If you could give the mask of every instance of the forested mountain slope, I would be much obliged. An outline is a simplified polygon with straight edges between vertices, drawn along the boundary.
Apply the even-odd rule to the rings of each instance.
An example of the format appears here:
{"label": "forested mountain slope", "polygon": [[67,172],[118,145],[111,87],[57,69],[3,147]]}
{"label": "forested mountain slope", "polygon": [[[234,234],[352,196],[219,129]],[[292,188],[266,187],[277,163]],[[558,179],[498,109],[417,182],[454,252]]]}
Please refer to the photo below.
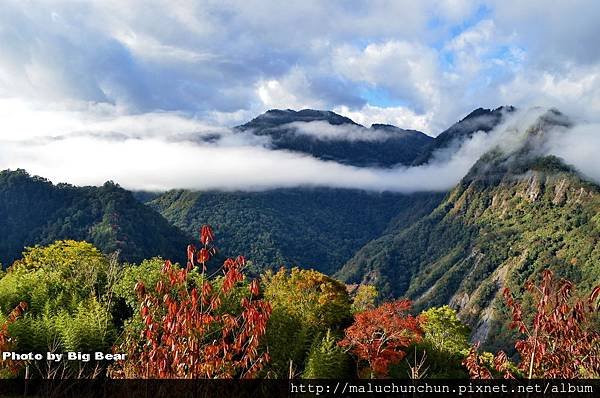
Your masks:
{"label": "forested mountain slope", "polygon": [[49,244],[59,239],[87,240],[108,254],[118,250],[122,259],[128,261],[137,261],[159,255],[181,261],[181,254],[190,240],[183,232],[169,224],[161,215],[136,200],[131,193],[110,182],[100,187],[76,187],[65,184],[54,185],[41,177],[31,176],[22,170],[10,171],[0,171],[0,257],[0,262],[5,266],[10,265],[14,259],[19,258],[25,246]]}
{"label": "forested mountain slope", "polygon": [[356,190],[332,189],[273,189],[265,192],[194,192],[178,190],[168,192],[148,203],[175,225],[192,235],[197,229],[198,225],[211,224],[219,237],[219,248],[224,255],[244,254],[260,269],[276,268],[282,265],[316,269],[328,273],[334,273],[354,254],[357,249],[386,230],[390,226],[400,227],[408,225],[433,209],[443,199],[443,194],[431,193],[406,195],[389,193],[372,193]]}
{"label": "forested mountain slope", "polygon": [[584,292],[600,281],[600,188],[587,181],[559,159],[549,156],[539,156],[535,153],[549,125],[561,126],[562,120],[551,113],[545,115],[525,132],[525,138],[519,149],[508,153],[498,150],[485,154],[433,212],[407,228],[398,228],[365,245],[336,275],[344,281],[378,284],[385,295],[406,296],[415,300],[417,308],[450,303],[474,329],[473,338],[501,346],[508,333],[506,322],[509,318],[502,303],[501,288],[508,287],[520,293],[525,281],[540,274],[543,269],[550,268],[559,276],[573,280]]}

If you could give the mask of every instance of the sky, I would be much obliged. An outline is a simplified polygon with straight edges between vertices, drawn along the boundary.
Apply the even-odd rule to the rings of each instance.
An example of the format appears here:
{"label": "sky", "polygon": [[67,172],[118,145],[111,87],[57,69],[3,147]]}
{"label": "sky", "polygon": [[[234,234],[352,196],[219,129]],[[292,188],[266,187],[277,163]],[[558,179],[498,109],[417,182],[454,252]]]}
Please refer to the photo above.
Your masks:
{"label": "sky", "polygon": [[[362,124],[387,123],[424,132],[433,137],[477,107],[495,108],[506,103],[524,109],[536,106],[558,108],[584,127],[578,132],[594,150],[598,142],[594,128],[600,116],[600,7],[596,1],[475,1],[467,0],[377,1],[183,1],[167,0],[123,1],[3,1],[0,10],[0,169],[21,167],[57,182],[95,185],[111,179],[131,189],[262,189],[279,186],[320,185],[403,191],[426,189],[444,190],[454,185],[474,160],[463,156],[454,169],[438,163],[415,169],[382,170],[350,167],[288,152],[274,151],[252,137],[236,137],[229,130],[269,109],[330,109]],[[201,145],[185,139],[190,134],[211,134],[218,132],[226,138],[213,145]],[[556,145],[556,150],[576,160],[580,149]]]}

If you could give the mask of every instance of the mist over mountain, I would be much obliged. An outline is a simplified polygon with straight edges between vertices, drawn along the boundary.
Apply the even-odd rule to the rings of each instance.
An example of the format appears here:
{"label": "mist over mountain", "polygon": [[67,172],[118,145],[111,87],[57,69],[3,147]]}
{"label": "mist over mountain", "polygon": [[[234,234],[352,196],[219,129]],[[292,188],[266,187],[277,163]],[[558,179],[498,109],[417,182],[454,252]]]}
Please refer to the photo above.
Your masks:
{"label": "mist over mountain", "polygon": [[445,148],[456,147],[465,141],[473,137],[474,133],[481,132],[488,133],[503,122],[512,113],[516,111],[516,108],[512,106],[502,106],[495,109],[491,109],[477,108],[462,119],[439,134],[427,148],[422,155],[415,159],[413,165],[418,165],[426,163],[430,161],[435,152],[439,152]]}
{"label": "mist over mountain", "polygon": [[437,141],[426,134],[377,123],[367,128],[333,112],[306,110],[302,111],[274,111],[260,116],[247,124],[253,128],[226,128],[207,125],[201,121],[170,112],[157,112],[150,114],[118,116],[57,111],[50,120],[45,112],[35,111],[29,120],[38,120],[44,123],[7,130],[9,135],[0,146],[0,168],[23,168],[33,174],[42,175],[55,183],[67,182],[76,185],[99,185],[108,180],[114,180],[127,189],[164,191],[172,189],[251,191],[308,186],[402,192],[445,191],[454,185],[484,150],[463,140],[447,150],[443,145],[437,145],[443,152],[435,151],[430,160],[415,167],[409,167],[418,158],[423,158]]}
{"label": "mist over mountain", "polygon": [[[194,192],[176,191],[163,194],[136,192],[137,202],[125,189],[107,183],[100,187],[76,187],[65,184],[53,185],[43,178],[32,177],[21,171],[4,171],[0,183],[2,195],[0,218],[5,237],[0,252],[1,260],[5,265],[17,258],[24,247],[33,244],[41,244],[64,238],[89,240],[106,252],[120,250],[122,258],[133,261],[156,255],[173,257],[178,255],[177,247],[194,235],[199,224],[212,223],[224,238],[224,253],[247,253],[261,267],[271,268],[283,264],[313,267],[332,273],[353,256],[356,249],[382,233],[392,225],[402,225],[414,221],[435,207],[442,198],[442,194],[405,195],[400,193],[370,193],[359,190],[300,188],[268,190],[262,193],[226,192]],[[363,165],[392,166],[398,164],[409,164],[436,144],[437,139],[412,130],[404,130],[391,125],[375,124],[367,128],[333,112],[311,110],[293,111],[272,110],[237,128],[234,134],[250,134],[268,139],[271,150],[301,153],[312,157],[352,163],[354,168]],[[463,126],[453,143],[467,139],[481,127],[481,123],[466,124],[461,120]],[[187,234],[169,226],[166,220],[139,204],[151,200],[150,205]],[[223,139],[222,132],[213,133],[212,139]],[[122,141],[123,137],[112,134],[111,139]],[[289,231],[297,231],[293,240]],[[305,247],[312,245],[313,249],[306,252]]]}
{"label": "mist over mountain", "polygon": [[433,139],[424,133],[413,130],[404,130],[392,125],[375,124],[367,128],[333,112],[305,109],[300,111],[286,110],[270,110],[238,128],[242,131],[248,131],[259,136],[265,136],[270,139],[269,146],[274,149],[287,150],[310,155],[319,159],[335,161],[347,165],[362,167],[388,167],[400,164],[407,165],[423,153],[426,147]]}
{"label": "mist over mountain", "polygon": [[274,149],[288,150],[307,154],[325,160],[331,160],[344,164],[362,167],[388,167],[402,165],[423,165],[432,160],[436,152],[451,148],[457,150],[459,146],[478,132],[489,132],[505,120],[507,116],[517,109],[512,106],[502,106],[495,109],[478,108],[434,138],[420,131],[403,129],[389,124],[374,123],[368,128],[356,123],[348,118],[329,111],[306,109],[298,111],[272,109],[236,129],[269,138],[269,146]]}

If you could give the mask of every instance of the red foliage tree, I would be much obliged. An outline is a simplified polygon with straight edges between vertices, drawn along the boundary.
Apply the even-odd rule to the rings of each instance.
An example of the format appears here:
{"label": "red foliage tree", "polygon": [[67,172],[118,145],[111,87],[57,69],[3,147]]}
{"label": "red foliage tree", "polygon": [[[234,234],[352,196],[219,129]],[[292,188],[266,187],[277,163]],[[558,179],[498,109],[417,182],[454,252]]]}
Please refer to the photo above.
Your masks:
{"label": "red foliage tree", "polygon": [[359,369],[359,376],[384,377],[388,376],[390,366],[401,361],[406,354],[403,349],[422,338],[422,334],[417,319],[407,313],[411,306],[411,302],[407,300],[397,300],[392,302],[387,302],[376,308],[355,314],[353,324],[345,330],[345,337],[339,342],[340,346],[347,347],[358,359],[358,363],[365,362],[369,365]]}
{"label": "red foliage tree", "polygon": [[[573,293],[575,288],[572,282],[565,280],[555,281],[550,270],[543,271],[541,283],[537,286],[529,280],[525,287],[532,295],[536,303],[536,310],[531,320],[527,321],[521,304],[515,300],[509,289],[504,289],[504,298],[512,313],[512,321],[509,327],[517,329],[524,337],[516,341],[515,346],[520,358],[517,369],[525,378],[567,378],[600,377],[600,333],[594,329],[590,321],[597,309],[594,304],[600,295],[600,286],[596,287],[587,299],[573,299]],[[492,373],[481,362],[477,352],[477,346],[473,346],[464,363],[468,369],[472,378],[492,378]],[[514,377],[509,370],[509,363],[505,354],[501,352],[493,358],[493,369],[507,377]]]}
{"label": "red foliage tree", "polygon": [[[10,313],[4,323],[0,324],[0,352],[10,352],[13,347],[13,342],[10,337],[8,331],[8,327],[20,317],[27,308],[27,303],[21,301],[18,306]],[[3,371],[7,371],[11,374],[16,374],[19,369],[18,363],[10,360],[0,360],[0,375]]]}
{"label": "red foliage tree", "polygon": [[[141,378],[249,378],[255,376],[269,359],[268,353],[258,351],[271,311],[270,304],[259,298],[259,283],[254,279],[249,285],[249,292],[240,300],[241,314],[228,313],[223,307],[223,299],[231,294],[237,283],[244,280],[243,269],[246,263],[242,256],[224,261],[222,269],[224,276],[218,287],[204,276],[206,264],[217,251],[212,244],[215,235],[209,226],[203,226],[200,235],[201,248],[197,249],[191,244],[188,248],[188,261],[186,269],[177,269],[167,260],[162,271],[164,278],[157,283],[155,292],[149,292],[141,282],[136,285],[136,291],[141,302],[140,311],[143,327],[140,338],[127,340],[116,350],[129,353],[129,360],[112,369],[112,377]],[[202,267],[201,286],[190,288],[188,274],[197,264]]]}

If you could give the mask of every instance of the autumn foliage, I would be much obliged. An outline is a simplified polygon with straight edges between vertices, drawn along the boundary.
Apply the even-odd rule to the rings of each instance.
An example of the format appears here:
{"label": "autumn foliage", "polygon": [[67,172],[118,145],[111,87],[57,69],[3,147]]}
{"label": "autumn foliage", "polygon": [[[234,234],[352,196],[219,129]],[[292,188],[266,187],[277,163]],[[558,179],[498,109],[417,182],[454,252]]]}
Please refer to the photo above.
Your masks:
{"label": "autumn foliage", "polygon": [[400,362],[406,355],[404,349],[413,343],[420,340],[422,335],[417,318],[407,314],[412,304],[407,300],[398,300],[391,302],[387,302],[376,308],[358,313],[354,315],[354,323],[345,330],[345,338],[339,342],[340,346],[348,348],[357,358],[359,364],[366,362],[367,366],[359,369],[359,376],[384,377],[389,376],[389,367]]}
{"label": "autumn foliage", "polygon": [[[9,314],[5,321],[0,326],[0,352],[8,352],[12,350],[13,342],[9,334],[8,327],[20,317],[27,308],[27,303],[21,301]],[[6,371],[10,374],[13,374],[17,373],[19,368],[18,363],[8,360],[2,360],[0,363],[0,376],[2,371]]]}
{"label": "autumn foliage", "polygon": [[504,289],[504,298],[512,313],[512,320],[510,327],[516,329],[523,336],[514,344],[520,360],[516,366],[516,371],[511,371],[509,362],[505,353],[501,352],[494,356],[490,368],[483,364],[477,352],[477,346],[472,347],[469,355],[464,362],[472,378],[492,378],[494,371],[506,378],[520,376],[528,378],[579,378],[600,377],[600,334],[590,323],[597,309],[595,303],[600,295],[600,286],[596,287],[587,299],[575,299],[573,295],[575,288],[572,282],[564,280],[556,281],[551,271],[547,270],[543,272],[541,283],[536,285],[530,281],[525,286],[534,298],[536,309],[532,319],[525,316],[522,306],[508,289]]}
{"label": "autumn foliage", "polygon": [[[244,280],[243,270],[246,264],[245,259],[240,256],[235,259],[226,259],[221,269],[223,276],[216,282],[205,276],[208,261],[217,253],[213,244],[214,234],[210,226],[203,226],[200,235],[201,248],[189,245],[187,267],[180,269],[166,261],[162,270],[163,278],[157,282],[155,289],[148,289],[141,282],[135,286],[140,302],[139,315],[143,323],[139,336],[126,339],[115,351],[128,353],[128,360],[111,369],[111,377],[124,378],[249,378],[255,376],[269,360],[269,354],[259,349],[271,311],[270,305],[260,298],[259,283],[255,280],[249,283],[247,292],[239,301],[238,311],[224,308],[223,301],[232,297],[234,289]],[[189,276],[196,266],[201,268],[201,277],[196,284]]]}

